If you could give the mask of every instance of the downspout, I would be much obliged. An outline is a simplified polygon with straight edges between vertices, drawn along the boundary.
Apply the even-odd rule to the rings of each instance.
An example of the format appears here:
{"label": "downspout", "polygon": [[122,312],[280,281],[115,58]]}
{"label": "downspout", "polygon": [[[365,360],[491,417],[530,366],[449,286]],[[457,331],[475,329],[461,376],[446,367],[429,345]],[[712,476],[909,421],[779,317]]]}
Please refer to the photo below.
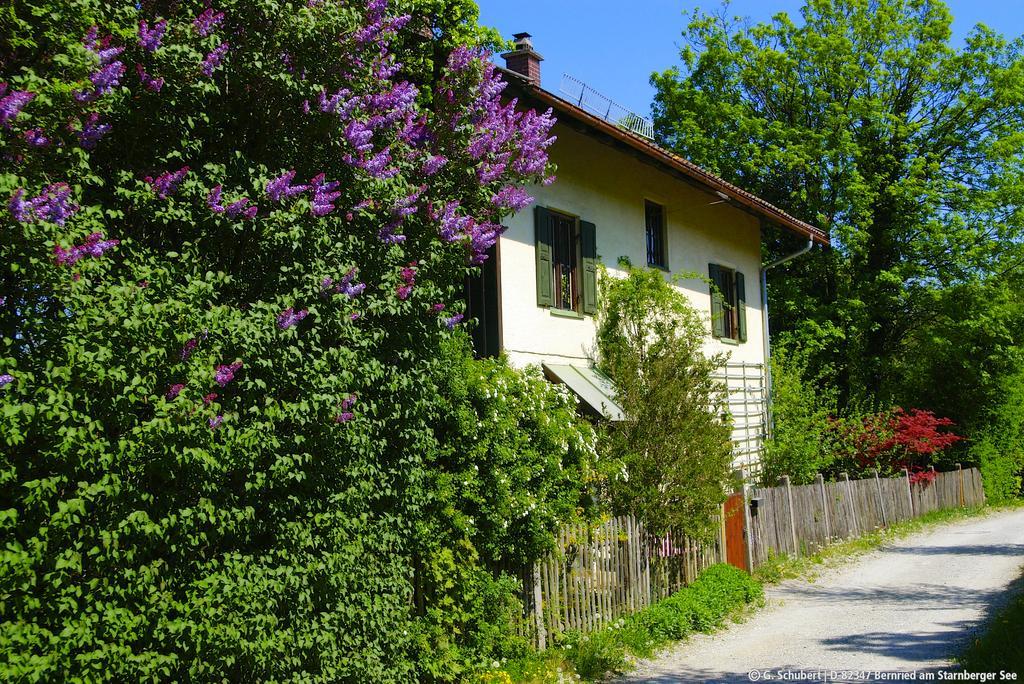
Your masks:
{"label": "downspout", "polygon": [[771,437],[773,430],[772,399],[773,390],[771,366],[767,281],[767,271],[797,258],[809,252],[814,247],[814,240],[812,236],[804,248],[763,266],[760,270],[761,309],[762,315],[763,341],[765,364],[765,382],[766,436]]}

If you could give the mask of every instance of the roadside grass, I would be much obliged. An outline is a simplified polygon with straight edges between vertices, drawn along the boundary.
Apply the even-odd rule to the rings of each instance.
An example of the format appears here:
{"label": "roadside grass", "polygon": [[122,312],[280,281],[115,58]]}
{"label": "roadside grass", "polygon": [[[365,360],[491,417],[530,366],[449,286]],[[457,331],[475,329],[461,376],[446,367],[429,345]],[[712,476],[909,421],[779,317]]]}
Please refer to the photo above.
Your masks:
{"label": "roadside grass", "polygon": [[826,570],[837,567],[853,558],[913,534],[942,524],[964,519],[979,517],[1024,506],[1024,500],[1017,503],[998,507],[978,506],[934,511],[912,520],[897,523],[887,528],[876,530],[852,539],[833,543],[810,555],[797,557],[786,555],[773,556],[754,571],[753,577],[763,584],[776,584],[784,580],[800,578],[813,582]]}
{"label": "roadside grass", "polygon": [[987,673],[1013,672],[1024,676],[1024,576],[1014,587],[1015,594],[1008,605],[987,625],[985,633],[974,641],[964,654],[957,659],[967,672]]}
{"label": "roadside grass", "polygon": [[[807,557],[775,556],[756,570],[751,576],[728,565],[717,565],[707,569],[696,581],[667,599],[619,621],[609,628],[587,635],[571,632],[564,635],[555,647],[506,662],[501,668],[478,673],[468,680],[474,684],[562,684],[568,682],[595,681],[629,670],[638,660],[651,657],[657,650],[696,632],[713,632],[728,621],[739,622],[764,605],[763,585],[799,578],[813,582],[825,571],[894,541],[945,523],[980,517],[1024,506],[1024,499],[1014,503],[998,506],[979,506],[938,511],[826,547]],[[978,671],[1024,671],[1024,597],[1023,593],[1008,609],[993,621],[990,632],[976,642],[964,659],[965,665]]]}
{"label": "roadside grass", "polygon": [[575,632],[569,632],[561,636],[556,647],[505,664],[502,668],[478,674],[472,681],[481,684],[506,684],[510,682],[545,684],[558,682],[593,681],[628,670],[637,659],[650,657],[661,647],[697,632],[713,632],[728,619],[739,620],[753,607],[763,604],[763,590],[760,584],[744,572],[728,565],[718,564],[707,569],[692,583],[666,599],[625,618],[604,629],[585,635]]}

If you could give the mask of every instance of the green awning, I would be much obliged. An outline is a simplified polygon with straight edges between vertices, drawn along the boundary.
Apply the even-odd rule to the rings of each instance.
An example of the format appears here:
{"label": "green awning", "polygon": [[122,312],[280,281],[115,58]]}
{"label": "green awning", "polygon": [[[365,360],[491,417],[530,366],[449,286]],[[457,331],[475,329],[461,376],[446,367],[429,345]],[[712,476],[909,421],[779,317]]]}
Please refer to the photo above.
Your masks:
{"label": "green awning", "polygon": [[546,376],[552,381],[563,383],[573,391],[581,400],[586,409],[597,416],[616,422],[625,420],[625,413],[615,399],[616,395],[615,387],[609,378],[593,367],[582,365],[544,363],[542,365]]}

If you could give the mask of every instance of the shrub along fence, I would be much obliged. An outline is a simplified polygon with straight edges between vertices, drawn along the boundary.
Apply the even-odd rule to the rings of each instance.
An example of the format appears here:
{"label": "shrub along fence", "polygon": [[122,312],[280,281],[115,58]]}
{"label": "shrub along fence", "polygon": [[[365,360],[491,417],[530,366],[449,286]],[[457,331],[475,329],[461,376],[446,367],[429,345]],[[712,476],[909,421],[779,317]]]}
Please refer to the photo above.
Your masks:
{"label": "shrub along fence", "polygon": [[983,504],[985,499],[980,472],[977,468],[963,469],[959,467],[954,471],[937,473],[913,483],[907,473],[897,478],[871,478],[854,481],[843,475],[839,481],[826,483],[819,474],[816,483],[792,487],[785,476],[780,487],[751,488],[747,536],[750,562],[756,568],[773,555],[804,555],[812,553],[834,541],[847,539],[937,510]]}
{"label": "shrub along fence", "polygon": [[526,619],[521,631],[540,649],[546,648],[558,634],[571,630],[587,633],[595,631],[671,595],[694,580],[703,569],[724,560],[724,531],[708,544],[681,535],[667,534],[659,536],[651,534],[632,516],[613,518],[593,528],[584,525],[565,527],[558,536],[558,548],[523,576],[523,596]]}

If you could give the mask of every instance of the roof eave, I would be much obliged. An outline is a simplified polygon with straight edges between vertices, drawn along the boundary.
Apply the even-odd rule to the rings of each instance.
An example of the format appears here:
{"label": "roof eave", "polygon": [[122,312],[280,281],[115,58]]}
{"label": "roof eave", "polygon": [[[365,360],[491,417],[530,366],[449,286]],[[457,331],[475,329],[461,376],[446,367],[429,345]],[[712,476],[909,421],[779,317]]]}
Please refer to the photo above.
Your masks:
{"label": "roof eave", "polygon": [[[828,234],[819,228],[792,216],[764,200],[722,179],[681,157],[669,152],[638,136],[594,115],[520,77],[509,80],[515,87],[540,103],[572,118],[590,128],[613,138],[655,161],[677,171],[711,192],[718,193],[765,220],[803,236],[818,244],[827,246],[831,244]],[[516,76],[516,72],[508,72]]]}

